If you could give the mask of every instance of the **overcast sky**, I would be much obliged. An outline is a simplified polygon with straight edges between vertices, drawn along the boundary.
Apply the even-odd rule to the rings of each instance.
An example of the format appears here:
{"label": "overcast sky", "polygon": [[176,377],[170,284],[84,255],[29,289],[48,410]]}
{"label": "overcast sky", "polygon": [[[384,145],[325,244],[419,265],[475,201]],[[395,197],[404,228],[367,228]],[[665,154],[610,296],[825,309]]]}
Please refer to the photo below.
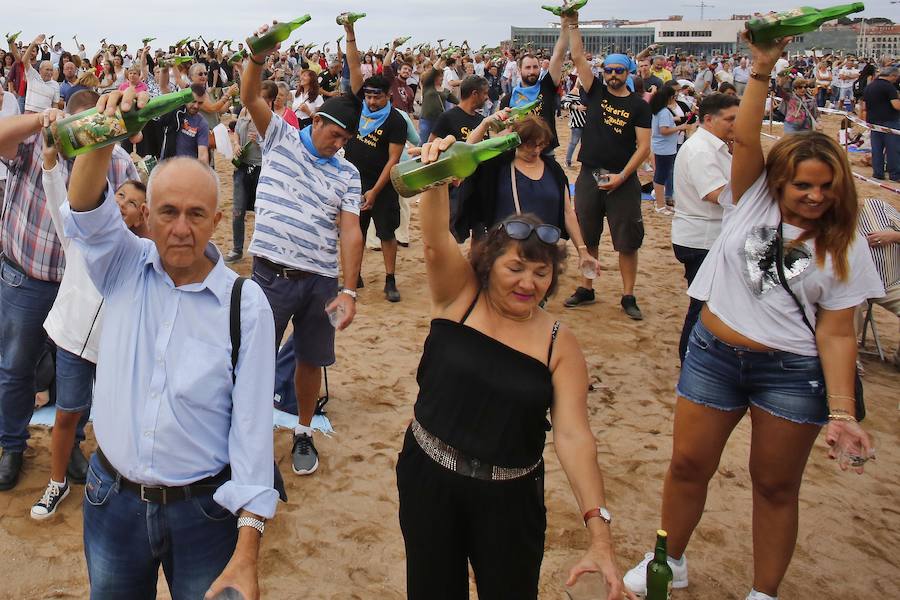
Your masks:
{"label": "overcast sky", "polygon": [[[392,0],[380,2],[369,0],[146,0],[128,3],[111,3],[105,0],[51,0],[31,3],[18,2],[16,11],[6,11],[3,26],[13,31],[23,29],[22,37],[30,41],[39,33],[54,34],[68,46],[74,33],[91,50],[97,47],[100,38],[137,44],[142,37],[157,37],[154,47],[199,34],[208,39],[242,39],[266,19],[290,20],[308,12],[313,18],[289,39],[320,43],[335,39],[343,30],[333,21],[338,11],[368,12],[368,17],[358,24],[358,42],[362,49],[399,36],[413,36],[410,44],[442,38],[459,42],[466,38],[474,48],[484,44],[493,45],[509,37],[510,26],[545,26],[554,16],[540,9],[541,4],[555,4],[560,0]],[[666,18],[670,13],[681,14],[687,19],[700,19],[699,0],[679,0],[669,3],[647,0],[591,0],[581,12],[582,20],[609,18],[634,19]],[[774,0],[763,3],[738,3],[731,0],[710,0],[714,6],[705,8],[705,18],[729,18],[739,5],[742,12],[788,9],[807,2],[803,0]],[[865,17],[883,16],[900,22],[900,4],[889,4],[890,0],[866,0]],[[814,1],[817,6],[832,5],[844,0]]]}

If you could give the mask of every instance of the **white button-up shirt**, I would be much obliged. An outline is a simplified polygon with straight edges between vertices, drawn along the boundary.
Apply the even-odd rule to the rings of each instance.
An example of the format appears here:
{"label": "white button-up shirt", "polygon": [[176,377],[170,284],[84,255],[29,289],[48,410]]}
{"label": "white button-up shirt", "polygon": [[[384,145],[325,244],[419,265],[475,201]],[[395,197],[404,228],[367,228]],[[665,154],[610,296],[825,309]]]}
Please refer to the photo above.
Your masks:
{"label": "white button-up shirt", "polygon": [[709,193],[725,185],[730,181],[732,157],[725,142],[701,126],[680,148],[675,163],[674,186],[675,213],[672,223],[672,244],[698,249],[710,249],[722,230],[723,208],[716,202],[707,202],[702,199]]}
{"label": "white button-up shirt", "polygon": [[125,227],[110,186],[103,204],[89,212],[73,212],[67,202],[62,209],[66,234],[81,251],[93,282],[105,299],[105,322],[101,337],[94,395],[94,428],[98,443],[113,466],[128,480],[147,485],[183,486],[220,472],[227,465],[231,465],[231,478],[216,491],[214,500],[236,514],[241,508],[270,519],[274,514],[278,494],[273,488],[274,471],[271,403],[274,393],[274,322],[270,305],[259,286],[248,280],[242,289],[241,316],[242,341],[233,384],[229,327],[231,289],[238,275],[226,267],[219,252],[209,243],[205,254],[216,264],[203,282],[176,287],[164,269],[154,242],[137,237]]}

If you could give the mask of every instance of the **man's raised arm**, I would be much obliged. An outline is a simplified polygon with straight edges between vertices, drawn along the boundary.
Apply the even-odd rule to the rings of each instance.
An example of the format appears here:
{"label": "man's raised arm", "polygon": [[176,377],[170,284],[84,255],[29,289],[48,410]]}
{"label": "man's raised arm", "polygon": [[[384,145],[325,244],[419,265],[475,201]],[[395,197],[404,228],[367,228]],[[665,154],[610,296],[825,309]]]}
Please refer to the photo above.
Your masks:
{"label": "man's raised arm", "polygon": [[[247,108],[252,120],[260,135],[265,136],[273,115],[271,107],[261,96],[261,83],[262,71],[266,62],[266,58],[271,52],[276,51],[281,47],[279,43],[274,48],[261,54],[255,55],[251,54],[241,73],[241,82],[240,91],[241,103]],[[257,34],[263,34],[269,29],[269,25],[265,24],[257,30]]]}
{"label": "man's raised arm", "polygon": [[565,56],[569,43],[569,29],[565,26],[561,26],[559,36],[554,48],[550,61],[548,73],[552,79],[554,85],[559,85],[562,75],[562,69]]}
{"label": "man's raised arm", "polygon": [[362,88],[363,84],[363,78],[361,70],[361,64],[359,51],[356,42],[356,37],[353,23],[348,23],[344,25],[345,29],[347,46],[346,51],[346,57],[350,74],[350,86],[352,94],[357,95]]}
{"label": "man's raised arm", "polygon": [[578,16],[576,12],[573,14],[564,14],[561,18],[561,28],[568,30],[568,41],[572,57],[577,73],[585,92],[589,92],[594,82],[595,78],[590,65],[585,56],[582,38],[578,26]]}

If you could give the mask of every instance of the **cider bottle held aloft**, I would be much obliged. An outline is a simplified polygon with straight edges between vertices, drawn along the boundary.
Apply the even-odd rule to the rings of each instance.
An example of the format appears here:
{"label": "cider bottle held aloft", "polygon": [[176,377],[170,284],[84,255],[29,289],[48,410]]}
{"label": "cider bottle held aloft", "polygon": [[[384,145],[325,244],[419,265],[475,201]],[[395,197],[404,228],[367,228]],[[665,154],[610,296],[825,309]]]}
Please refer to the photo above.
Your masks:
{"label": "cider bottle held aloft", "polygon": [[241,50],[233,55],[232,57],[228,59],[228,64],[233,65],[242,62],[247,56],[247,50]]}
{"label": "cider bottle held aloft", "polygon": [[366,13],[344,12],[336,17],[336,23],[339,25],[345,25],[354,23],[362,18],[366,17]]}
{"label": "cider bottle held aloft", "polygon": [[478,165],[520,145],[522,139],[514,133],[473,144],[458,142],[454,144],[433,163],[425,164],[418,158],[396,164],[391,170],[391,180],[397,192],[404,197],[411,197],[423,191],[451,181],[455,179],[462,179],[474,173]]}
{"label": "cider bottle held aloft", "polygon": [[295,20],[274,25],[261,35],[254,35],[246,38],[246,42],[249,48],[251,54],[256,55],[272,49],[280,42],[286,41],[292,32],[307,22],[311,20],[311,16],[307,14]]}
{"label": "cider bottle held aloft", "polygon": [[49,145],[55,145],[66,158],[71,158],[117,142],[138,133],[150,120],[157,118],[181,107],[204,94],[206,88],[201,84],[194,84],[190,88],[153,98],[141,109],[135,108],[126,112],[118,111],[112,116],[98,112],[95,107],[61,120],[44,129],[46,140]]}
{"label": "cider bottle held aloft", "polygon": [[779,38],[798,35],[818,29],[824,23],[854,13],[862,11],[866,8],[862,2],[835,6],[819,10],[811,7],[802,7],[779,13],[773,13],[756,17],[746,22],[745,27],[752,42],[757,43],[766,43]]}
{"label": "cider bottle held aloft", "polygon": [[150,38],[143,38],[142,41],[142,45],[145,46],[146,46],[151,42],[156,40],[155,36]]}
{"label": "cider bottle held aloft", "polygon": [[524,118],[532,113],[542,102],[540,98],[521,106],[509,109],[509,114],[506,120],[500,121],[495,120],[490,123],[491,128],[494,132],[501,131],[510,125]]}
{"label": "cider bottle held aloft", "polygon": [[654,553],[654,557],[647,567],[647,580],[646,578],[647,589],[646,600],[670,600],[673,578],[673,572],[667,561],[667,532],[664,530],[657,530],[657,541]]}
{"label": "cider bottle held aloft", "polygon": [[557,16],[567,15],[578,11],[587,4],[587,0],[565,0],[562,6],[556,7],[558,6],[542,5],[541,8],[550,12]]}

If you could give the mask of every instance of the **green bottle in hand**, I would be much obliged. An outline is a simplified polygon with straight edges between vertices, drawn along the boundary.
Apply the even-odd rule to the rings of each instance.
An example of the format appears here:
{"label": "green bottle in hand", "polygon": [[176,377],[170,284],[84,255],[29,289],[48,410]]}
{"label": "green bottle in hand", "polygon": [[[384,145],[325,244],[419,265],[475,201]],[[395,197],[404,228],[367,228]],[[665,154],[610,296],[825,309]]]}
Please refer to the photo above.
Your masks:
{"label": "green bottle in hand", "polygon": [[578,11],[587,4],[587,0],[565,0],[562,6],[541,5],[543,6],[541,8],[550,12],[557,16],[567,15]]}
{"label": "green bottle in hand", "polygon": [[179,108],[204,94],[206,86],[194,84],[190,88],[153,98],[141,109],[135,108],[126,112],[117,111],[113,116],[99,113],[95,107],[61,120],[44,129],[46,143],[57,147],[66,158],[71,158],[114,143],[132,136],[142,130],[149,121]]}
{"label": "green bottle in hand", "polygon": [[667,561],[667,532],[664,530],[657,530],[657,541],[653,560],[647,565],[647,589],[646,600],[670,600],[673,578],[673,572]]}
{"label": "green bottle in hand", "polygon": [[228,59],[228,64],[233,65],[242,62],[247,56],[247,50],[241,50],[233,55],[232,57]]}
{"label": "green bottle in hand", "polygon": [[865,9],[864,3],[859,2],[835,6],[819,10],[811,7],[802,7],[779,13],[773,13],[756,17],[746,22],[745,27],[752,42],[757,43],[766,43],[782,37],[793,36],[816,30],[824,23]]}
{"label": "green bottle in hand", "polygon": [[462,179],[474,173],[478,165],[520,145],[521,139],[514,133],[483,141],[477,144],[455,143],[433,163],[425,164],[418,158],[396,164],[391,170],[391,180],[397,192],[404,197],[411,197],[423,191],[449,182],[454,179]]}
{"label": "green bottle in hand", "polygon": [[297,19],[287,22],[275,24],[263,34],[258,36],[254,35],[246,38],[246,42],[249,48],[251,54],[256,55],[272,49],[280,42],[286,41],[292,32],[307,22],[311,21],[311,16],[308,14]]}
{"label": "green bottle in hand", "polygon": [[541,103],[541,99],[537,99],[537,100],[515,108],[509,109],[509,114],[506,120],[501,121],[497,120],[490,121],[490,128],[496,132],[501,131],[510,125],[524,118],[532,113]]}
{"label": "green bottle in hand", "polygon": [[359,20],[365,17],[367,13],[344,12],[336,17],[336,23],[339,25],[345,25],[354,23]]}

